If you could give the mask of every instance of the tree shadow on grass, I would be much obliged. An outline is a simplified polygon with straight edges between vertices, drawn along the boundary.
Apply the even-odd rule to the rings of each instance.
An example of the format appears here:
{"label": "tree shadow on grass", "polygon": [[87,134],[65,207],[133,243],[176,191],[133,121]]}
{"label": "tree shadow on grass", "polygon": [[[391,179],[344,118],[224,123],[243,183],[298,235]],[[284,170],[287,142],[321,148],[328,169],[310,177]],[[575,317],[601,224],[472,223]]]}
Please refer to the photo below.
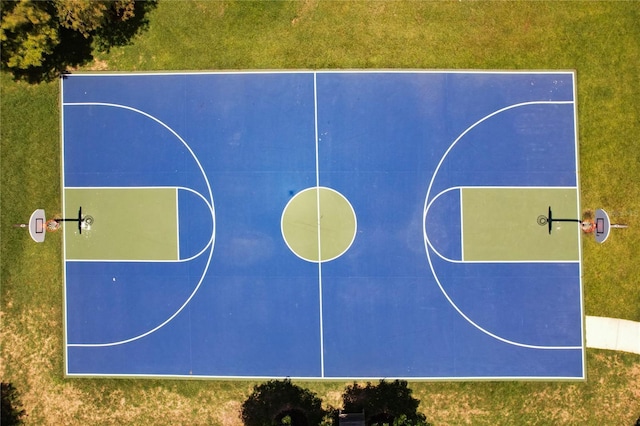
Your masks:
{"label": "tree shadow on grass", "polygon": [[148,13],[157,7],[157,0],[146,0],[144,1],[136,1],[134,9],[134,16],[124,21],[114,19],[113,23],[100,29],[96,35],[94,42],[96,49],[103,52],[108,52],[114,47],[130,45],[134,36],[143,31],[147,30],[149,25]]}
{"label": "tree shadow on grass", "polygon": [[63,27],[59,28],[60,43],[56,47],[52,53],[48,55],[41,66],[20,70],[12,70],[14,79],[26,81],[33,84],[55,80],[60,75],[71,69],[86,65],[94,59],[93,53],[94,49],[101,52],[108,52],[113,48],[132,44],[134,37],[148,28],[149,24],[148,13],[157,7],[157,0],[148,0],[146,1],[136,1],[134,9],[134,16],[124,21],[120,20],[116,17],[88,37],[84,37],[81,33]]}

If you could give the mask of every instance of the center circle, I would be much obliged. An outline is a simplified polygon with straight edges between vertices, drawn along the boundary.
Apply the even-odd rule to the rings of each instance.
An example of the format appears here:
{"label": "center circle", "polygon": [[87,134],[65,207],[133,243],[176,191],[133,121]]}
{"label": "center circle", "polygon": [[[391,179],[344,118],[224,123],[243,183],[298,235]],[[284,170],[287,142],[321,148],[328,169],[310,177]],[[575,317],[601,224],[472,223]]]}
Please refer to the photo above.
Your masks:
{"label": "center circle", "polygon": [[347,251],[355,239],[357,226],[355,211],[347,199],[340,193],[330,188],[324,187],[312,187],[303,190],[296,194],[287,204],[282,214],[281,227],[283,237],[290,250],[299,257],[310,262],[326,262],[337,258]]}

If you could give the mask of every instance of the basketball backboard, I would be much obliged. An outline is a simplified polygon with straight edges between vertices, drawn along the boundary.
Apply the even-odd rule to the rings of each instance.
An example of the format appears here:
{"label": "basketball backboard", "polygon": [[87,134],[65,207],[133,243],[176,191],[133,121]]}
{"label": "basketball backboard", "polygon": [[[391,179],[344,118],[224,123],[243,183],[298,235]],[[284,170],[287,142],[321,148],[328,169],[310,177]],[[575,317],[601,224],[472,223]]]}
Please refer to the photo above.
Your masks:
{"label": "basketball backboard", "polygon": [[603,243],[608,238],[611,226],[609,216],[605,211],[601,209],[597,209],[595,213],[595,225],[596,223],[595,236],[596,242]]}
{"label": "basketball backboard", "polygon": [[46,218],[44,209],[36,209],[32,214],[29,221],[29,231],[31,238],[35,241],[39,243],[44,242],[46,233]]}

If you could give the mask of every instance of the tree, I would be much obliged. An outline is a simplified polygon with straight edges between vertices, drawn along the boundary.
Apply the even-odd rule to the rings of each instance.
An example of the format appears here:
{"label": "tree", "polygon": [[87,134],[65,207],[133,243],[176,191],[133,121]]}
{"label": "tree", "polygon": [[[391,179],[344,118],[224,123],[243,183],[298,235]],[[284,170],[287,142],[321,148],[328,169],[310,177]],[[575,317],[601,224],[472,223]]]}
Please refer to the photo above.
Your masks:
{"label": "tree", "polygon": [[27,69],[31,67],[38,67],[42,65],[46,57],[51,54],[60,41],[54,18],[52,14],[52,9],[48,3],[25,0],[17,2],[2,0],[1,7],[0,39],[1,43],[2,64],[10,69]]}
{"label": "tree", "polygon": [[128,44],[133,36],[147,24],[145,17],[147,11],[156,6],[156,1],[114,0],[49,0],[45,1],[31,0],[1,0],[0,19],[0,54],[2,67],[12,72],[16,78],[25,78],[30,81],[38,81],[50,79],[71,66],[77,66],[92,60],[92,47],[107,51],[114,46]]}
{"label": "tree", "polygon": [[252,393],[242,405],[241,415],[245,426],[273,426],[286,424],[293,426],[316,426],[321,425],[329,413],[322,408],[322,401],[315,394],[308,390],[292,384],[290,380],[274,380],[255,386]]}
{"label": "tree", "polygon": [[79,32],[83,37],[87,38],[105,23],[106,19],[106,11],[108,6],[104,1],[98,0],[93,1],[89,0],[53,0],[59,22],[62,27]]}
{"label": "tree", "polygon": [[356,383],[346,388],[343,394],[343,412],[364,412],[367,426],[380,426],[384,425],[395,426],[428,426],[425,416],[417,411],[420,401],[412,397],[412,392],[406,381],[395,380],[394,382],[388,382],[381,380],[377,386],[368,382],[364,388]]}
{"label": "tree", "polygon": [[22,420],[26,413],[21,404],[18,393],[11,383],[1,382],[1,415],[0,424],[4,426],[22,425]]}

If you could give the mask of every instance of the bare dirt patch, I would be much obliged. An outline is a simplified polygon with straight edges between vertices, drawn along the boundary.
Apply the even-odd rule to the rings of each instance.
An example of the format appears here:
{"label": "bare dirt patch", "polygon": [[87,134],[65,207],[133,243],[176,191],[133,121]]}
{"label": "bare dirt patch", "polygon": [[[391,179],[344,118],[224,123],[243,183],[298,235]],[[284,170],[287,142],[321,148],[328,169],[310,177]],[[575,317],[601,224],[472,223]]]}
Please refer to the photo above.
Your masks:
{"label": "bare dirt patch", "polygon": [[291,26],[295,26],[302,20],[306,18],[313,13],[314,9],[318,6],[318,0],[304,0],[301,5],[299,9],[295,18],[291,22]]}
{"label": "bare dirt patch", "polygon": [[109,69],[109,66],[106,60],[94,59],[94,60],[87,69],[93,71],[104,71]]}

